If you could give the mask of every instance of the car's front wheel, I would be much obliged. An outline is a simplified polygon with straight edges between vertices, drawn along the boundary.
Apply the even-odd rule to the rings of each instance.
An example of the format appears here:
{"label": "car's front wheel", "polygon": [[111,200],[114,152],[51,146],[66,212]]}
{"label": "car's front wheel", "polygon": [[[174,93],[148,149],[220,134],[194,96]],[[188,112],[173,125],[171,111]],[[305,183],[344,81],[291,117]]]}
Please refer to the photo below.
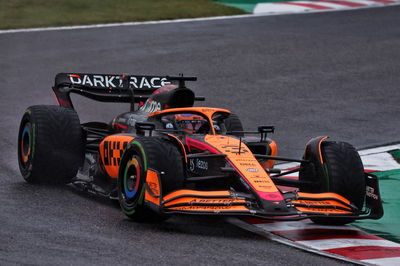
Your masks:
{"label": "car's front wheel", "polygon": [[[353,146],[345,142],[324,141],[321,147],[322,155],[324,163],[322,165],[325,174],[316,178],[310,175],[310,171],[300,171],[299,175],[299,179],[305,181],[311,181],[316,183],[315,187],[303,188],[300,191],[307,192],[321,193],[328,192],[334,192],[344,197],[360,210],[362,209],[365,200],[366,190],[365,178],[363,165],[360,156]],[[315,218],[311,219],[316,223],[323,224],[346,224],[354,221],[354,219],[346,218],[327,217],[325,218]],[[307,166],[302,165],[302,169],[307,169]],[[311,162],[316,165],[320,162]]]}

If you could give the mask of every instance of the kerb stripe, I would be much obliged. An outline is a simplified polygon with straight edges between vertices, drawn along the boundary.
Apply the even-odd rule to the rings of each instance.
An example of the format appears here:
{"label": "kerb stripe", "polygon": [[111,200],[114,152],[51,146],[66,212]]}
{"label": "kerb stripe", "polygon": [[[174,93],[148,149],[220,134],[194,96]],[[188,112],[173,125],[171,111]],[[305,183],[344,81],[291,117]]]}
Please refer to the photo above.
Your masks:
{"label": "kerb stripe", "polygon": [[301,229],[299,230],[272,231],[272,233],[291,240],[295,241],[314,240],[327,239],[352,238],[361,239],[380,239],[382,238],[367,233],[360,230],[354,230],[348,229],[344,230],[330,229],[331,230],[323,229]]}
{"label": "kerb stripe", "polygon": [[293,2],[279,2],[279,4],[283,4],[290,5],[300,6],[314,9],[319,10],[324,10],[331,9],[330,7],[314,4],[305,3]]}
{"label": "kerb stripe", "polygon": [[350,258],[358,260],[362,260],[382,258],[395,257],[400,257],[400,247],[391,247],[369,246],[354,246],[352,247],[341,248],[333,249],[328,249],[323,251],[332,253]]}

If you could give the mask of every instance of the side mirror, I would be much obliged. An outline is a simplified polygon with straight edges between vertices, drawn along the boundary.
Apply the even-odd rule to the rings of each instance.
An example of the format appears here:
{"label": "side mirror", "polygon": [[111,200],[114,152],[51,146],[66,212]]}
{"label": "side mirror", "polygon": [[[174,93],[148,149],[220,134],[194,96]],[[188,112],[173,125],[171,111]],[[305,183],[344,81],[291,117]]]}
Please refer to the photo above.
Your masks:
{"label": "side mirror", "polygon": [[274,133],[275,129],[275,127],[273,126],[259,126],[258,129],[258,131],[261,135],[261,141],[265,141],[267,137],[267,134],[270,133]]}

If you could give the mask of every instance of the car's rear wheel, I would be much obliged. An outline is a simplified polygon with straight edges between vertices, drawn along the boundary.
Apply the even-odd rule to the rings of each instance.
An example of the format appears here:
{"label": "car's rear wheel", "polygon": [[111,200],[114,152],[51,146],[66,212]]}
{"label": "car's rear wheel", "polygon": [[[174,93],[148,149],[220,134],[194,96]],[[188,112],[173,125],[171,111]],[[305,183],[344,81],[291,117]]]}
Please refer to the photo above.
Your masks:
{"label": "car's rear wheel", "polygon": [[72,109],[59,106],[45,105],[30,106],[25,112],[22,118],[20,125],[18,139],[18,157],[19,167],[22,175],[27,182],[34,183],[59,184],[70,182],[75,176],[80,166],[82,165],[84,156],[84,138],[77,113]]}
{"label": "car's rear wheel", "polygon": [[145,187],[147,171],[151,169],[160,174],[161,188],[161,195],[165,195],[175,190],[183,187],[184,175],[182,157],[177,147],[170,141],[160,137],[140,137],[133,140],[125,151],[121,162],[118,180],[118,193],[120,205],[123,212],[129,217],[140,222],[153,222],[162,221],[168,218],[168,216],[159,211],[147,207],[144,200],[145,192]]}
{"label": "car's rear wheel", "polygon": [[[324,141],[321,148],[324,164],[321,166],[324,167],[325,175],[316,177],[312,175],[305,165],[301,165],[303,170],[299,172],[299,179],[305,181],[312,181],[317,183],[314,187],[302,188],[301,191],[306,192],[322,193],[325,192],[334,192],[346,198],[355,206],[360,210],[363,208],[366,192],[365,179],[363,165],[360,156],[353,146],[345,142]],[[316,223],[323,224],[346,224],[354,221],[354,219],[348,218],[343,218],[328,217],[324,218],[315,218],[311,219]],[[319,162],[311,162],[316,166]],[[311,171],[315,173],[319,171]]]}

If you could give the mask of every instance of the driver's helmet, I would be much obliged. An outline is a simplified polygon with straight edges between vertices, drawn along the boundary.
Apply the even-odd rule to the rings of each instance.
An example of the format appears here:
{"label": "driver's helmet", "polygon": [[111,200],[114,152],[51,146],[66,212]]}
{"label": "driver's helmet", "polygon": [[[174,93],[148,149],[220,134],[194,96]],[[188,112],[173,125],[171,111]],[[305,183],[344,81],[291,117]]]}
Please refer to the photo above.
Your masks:
{"label": "driver's helmet", "polygon": [[187,133],[193,134],[194,133],[198,133],[201,128],[205,125],[207,124],[207,120],[201,116],[195,114],[189,113],[187,114],[179,114],[175,115],[175,119],[176,123],[180,129],[182,129]]}

